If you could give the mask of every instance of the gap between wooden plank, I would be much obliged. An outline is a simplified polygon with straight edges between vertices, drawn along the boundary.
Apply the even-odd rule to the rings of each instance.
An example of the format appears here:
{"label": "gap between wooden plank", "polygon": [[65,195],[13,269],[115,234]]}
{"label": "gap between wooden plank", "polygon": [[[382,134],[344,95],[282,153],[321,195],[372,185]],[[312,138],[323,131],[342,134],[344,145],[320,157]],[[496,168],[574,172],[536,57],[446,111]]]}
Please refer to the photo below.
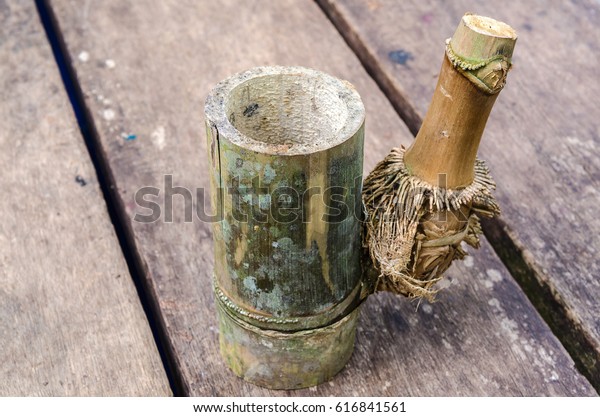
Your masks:
{"label": "gap between wooden plank", "polygon": [[95,171],[81,138],[46,36],[34,3],[15,0],[0,1],[0,143],[1,189],[5,194],[0,201],[0,212],[5,214],[0,227],[0,395],[54,396],[153,395],[172,395],[168,380],[148,323],[111,224]]}
{"label": "gap between wooden plank", "polygon": [[[595,352],[595,345],[589,334],[584,331],[578,319],[569,313],[569,308],[550,282],[545,276],[546,275],[508,225],[500,218],[483,219],[482,224],[484,233],[496,253],[555,335],[560,341],[574,361],[578,369],[600,394],[600,357]],[[315,1],[359,59],[361,63],[383,92],[399,115],[409,128],[412,134],[416,135],[422,123],[422,118],[418,113],[409,96],[396,85],[381,65],[381,61],[376,57],[376,53],[363,41],[361,37],[333,3],[329,0],[315,0]]]}
{"label": "gap between wooden plank", "polygon": [[140,257],[135,254],[135,246],[129,224],[128,219],[124,218],[125,211],[120,206],[120,200],[117,196],[115,182],[106,164],[106,160],[101,147],[98,143],[98,135],[88,110],[85,105],[83,95],[72,66],[66,58],[66,49],[58,23],[51,9],[45,0],[35,0],[37,11],[45,32],[75,115],[82,136],[97,176],[101,191],[106,203],[108,214],[115,231],[122,252],[148,322],[167,375],[170,387],[174,396],[183,396],[182,382],[179,367],[174,362],[174,356],[166,335],[165,326],[156,303],[156,296],[148,293],[152,289],[145,285],[141,272]]}

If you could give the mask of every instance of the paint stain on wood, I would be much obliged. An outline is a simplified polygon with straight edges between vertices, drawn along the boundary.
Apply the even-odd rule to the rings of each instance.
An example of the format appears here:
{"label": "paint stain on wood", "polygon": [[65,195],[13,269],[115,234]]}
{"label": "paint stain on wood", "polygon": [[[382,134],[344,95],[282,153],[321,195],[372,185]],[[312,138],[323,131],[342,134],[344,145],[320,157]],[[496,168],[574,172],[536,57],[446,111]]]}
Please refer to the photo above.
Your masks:
{"label": "paint stain on wood", "polygon": [[426,24],[428,24],[432,23],[434,17],[433,13],[429,12],[422,15],[421,16],[421,21]]}
{"label": "paint stain on wood", "polygon": [[398,49],[400,50],[394,50],[389,52],[388,55],[389,58],[392,62],[397,63],[403,65],[407,65],[408,61],[413,60],[414,58],[413,54],[409,52],[402,49]]}
{"label": "paint stain on wood", "polygon": [[82,187],[87,185],[87,182],[82,176],[78,175],[75,177],[75,181]]}

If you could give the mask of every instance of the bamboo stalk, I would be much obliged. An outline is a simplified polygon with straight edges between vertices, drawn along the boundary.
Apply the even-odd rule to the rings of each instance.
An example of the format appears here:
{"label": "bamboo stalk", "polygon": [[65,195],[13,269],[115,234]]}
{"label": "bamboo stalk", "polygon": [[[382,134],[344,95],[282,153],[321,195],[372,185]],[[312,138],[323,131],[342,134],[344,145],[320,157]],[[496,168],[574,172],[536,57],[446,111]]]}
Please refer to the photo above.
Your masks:
{"label": "bamboo stalk", "polygon": [[380,274],[373,286],[375,290],[394,292],[412,297],[424,297],[432,301],[437,291],[433,288],[453,261],[467,255],[461,245],[463,241],[477,249],[481,230],[477,215],[492,216],[499,214],[499,209],[491,193],[495,186],[484,163],[476,159],[477,151],[487,120],[498,94],[504,86],[517,36],[510,26],[490,18],[466,14],[462,19],[452,39],[447,41],[446,52],[432,102],[415,141],[408,150],[394,149],[373,171],[365,180],[363,190],[363,201],[367,210],[367,219],[363,236],[364,246],[368,248],[370,257]]}
{"label": "bamboo stalk", "polygon": [[[405,154],[404,161],[410,173],[429,183],[446,188],[463,188],[473,182],[476,156],[482,135],[490,113],[499,93],[504,86],[517,36],[515,32],[510,26],[486,17],[471,15],[465,15],[447,46],[447,53],[444,58],[440,74],[431,104],[415,140]],[[440,176],[445,176],[445,183],[440,184]]]}

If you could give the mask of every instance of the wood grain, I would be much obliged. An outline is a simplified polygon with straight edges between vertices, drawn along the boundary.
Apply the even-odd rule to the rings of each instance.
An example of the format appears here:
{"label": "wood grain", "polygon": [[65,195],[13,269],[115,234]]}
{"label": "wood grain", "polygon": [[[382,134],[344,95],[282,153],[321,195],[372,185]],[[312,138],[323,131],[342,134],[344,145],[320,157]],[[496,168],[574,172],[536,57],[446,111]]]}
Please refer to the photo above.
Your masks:
{"label": "wood grain", "polygon": [[[76,1],[60,0],[51,2],[94,123],[123,206],[130,220],[139,210],[133,197],[142,186],[155,186],[162,192],[156,199],[164,208],[164,175],[173,174],[173,184],[193,190],[208,188],[208,171],[202,111],[204,98],[214,84],[232,74],[253,66],[270,64],[311,66],[354,83],[367,108],[365,173],[394,146],[411,142],[411,135],[334,28],[313,2],[218,2],[164,1],[147,5],[110,0],[80,9]],[[312,389],[287,392],[291,395],[595,395],[587,381],[577,373],[569,357],[485,242],[476,257],[451,269],[452,283],[436,305],[421,304],[420,308],[405,299],[382,294],[370,298],[362,312],[355,354],[346,368],[334,381]],[[137,255],[145,268],[148,288],[160,309],[187,395],[280,395],[286,392],[265,390],[240,381],[225,367],[219,356],[216,315],[211,286],[213,261],[210,225],[194,217],[194,222],[185,222],[184,207],[209,205],[206,201],[184,203],[184,197],[175,196],[173,222],[167,224],[164,215],[153,223],[129,222]],[[90,59],[80,60],[83,51]],[[136,140],[125,140],[135,134]]]}
{"label": "wood grain", "polygon": [[10,0],[0,3],[0,162],[2,166],[0,212],[4,215],[0,225],[0,396],[170,395],[170,388],[154,340],[111,224],[92,164],[80,134],[49,45],[33,4]]}
{"label": "wood grain", "polygon": [[[600,199],[600,155],[597,150],[600,140],[597,117],[600,112],[600,85],[597,81],[598,54],[600,49],[600,4],[587,1],[511,1],[499,3],[463,0],[450,3],[433,0],[396,2],[390,0],[348,1],[324,0],[319,2],[356,50],[397,107],[405,105],[404,113],[424,115],[435,86],[435,78],[444,53],[444,40],[451,36],[458,21],[466,11],[495,18],[513,26],[519,35],[508,83],[491,115],[480,149],[481,156],[486,159],[499,186],[497,194],[503,210],[502,223],[487,223],[486,232],[512,272],[527,289],[529,295],[595,386],[600,390],[600,265],[598,261],[600,225],[595,206]],[[420,120],[408,117],[414,132],[418,127]]]}

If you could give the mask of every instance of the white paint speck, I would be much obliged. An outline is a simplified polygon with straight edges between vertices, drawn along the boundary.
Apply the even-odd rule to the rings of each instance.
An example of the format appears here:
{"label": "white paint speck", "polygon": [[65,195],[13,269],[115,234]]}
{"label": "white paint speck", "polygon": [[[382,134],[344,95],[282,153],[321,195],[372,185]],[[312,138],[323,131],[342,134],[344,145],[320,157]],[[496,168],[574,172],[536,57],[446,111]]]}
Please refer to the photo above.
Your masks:
{"label": "white paint speck", "polygon": [[78,54],[78,59],[82,62],[86,62],[89,60],[90,56],[88,52],[86,51],[81,51],[79,55]]}
{"label": "white paint speck", "polygon": [[554,365],[555,365],[555,361],[552,357],[551,355],[552,351],[550,354],[542,347],[541,347],[539,348],[538,349],[538,353],[541,358],[547,363]]}
{"label": "white paint speck", "polygon": [[501,321],[501,326],[504,330],[506,335],[507,335],[511,342],[515,342],[519,338],[518,331],[518,324],[513,320],[506,317],[504,317]]}
{"label": "white paint speck", "polygon": [[495,298],[490,298],[492,299],[488,300],[488,305],[489,305],[495,308],[500,308],[500,304],[499,300]]}
{"label": "white paint speck", "polygon": [[151,139],[153,143],[159,150],[163,150],[166,144],[166,137],[165,128],[162,126],[158,126],[151,134]]}
{"label": "white paint speck", "polygon": [[473,257],[471,256],[467,256],[464,260],[464,265],[469,268],[473,267],[474,263]]}
{"label": "white paint speck", "polygon": [[576,137],[575,137],[570,136],[566,137],[566,143],[580,148],[584,148],[590,150],[595,150],[596,148],[596,144],[594,140],[592,139],[586,140],[582,140]]}
{"label": "white paint speck", "polygon": [[427,314],[431,314],[433,310],[431,305],[426,303],[424,303],[421,308],[422,308],[423,312]]}
{"label": "white paint speck", "polygon": [[535,248],[540,250],[545,248],[546,244],[545,244],[544,240],[538,237],[534,237],[532,240],[532,244]]}
{"label": "white paint speck", "polygon": [[114,60],[110,59],[107,59],[105,62],[105,66],[110,69],[111,69],[115,68],[116,64]]}
{"label": "white paint speck", "polygon": [[566,142],[572,145],[574,145],[576,146],[581,144],[581,141],[576,137],[571,136],[567,136],[566,138]]}
{"label": "white paint speck", "polygon": [[444,290],[452,286],[454,281],[453,277],[449,276],[447,276],[446,279],[442,280],[438,285],[437,283],[437,288],[440,290]]}
{"label": "white paint speck", "polygon": [[111,109],[105,109],[103,112],[103,116],[105,120],[109,121],[114,119],[115,117],[115,112]]}
{"label": "white paint speck", "polygon": [[495,269],[487,269],[486,272],[487,275],[493,283],[501,282],[503,278],[501,272]]}

